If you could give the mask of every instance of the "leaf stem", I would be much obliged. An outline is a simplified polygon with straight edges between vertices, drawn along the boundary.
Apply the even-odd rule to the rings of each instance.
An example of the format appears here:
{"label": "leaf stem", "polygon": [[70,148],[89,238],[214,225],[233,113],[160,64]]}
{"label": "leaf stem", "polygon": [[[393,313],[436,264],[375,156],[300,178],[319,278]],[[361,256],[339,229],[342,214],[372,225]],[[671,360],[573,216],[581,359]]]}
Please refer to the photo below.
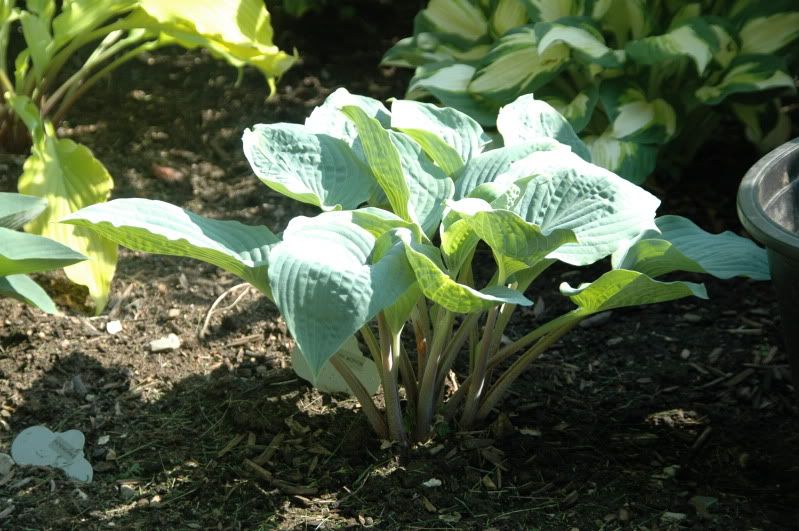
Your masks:
{"label": "leaf stem", "polygon": [[479,404],[486,386],[486,375],[490,353],[489,349],[492,342],[493,332],[499,311],[499,306],[493,306],[488,312],[484,330],[479,349],[475,360],[475,364],[471,375],[472,379],[469,388],[461,420],[461,426],[468,426],[472,424]]}
{"label": "leaf stem", "polygon": [[528,346],[552,331],[574,320],[578,321],[582,319],[582,315],[578,314],[578,310],[572,310],[572,311],[562,315],[540,326],[526,335],[501,349],[490,359],[489,366],[493,368],[500,363],[520,350]]}
{"label": "leaf stem", "polygon": [[402,448],[407,448],[408,444],[407,435],[403,426],[398,387],[398,379],[400,348],[400,334],[392,332],[382,311],[378,316],[378,322],[380,345],[380,350],[382,358],[382,364],[380,365],[386,411],[390,440],[398,442]]}
{"label": "leaf stem", "polygon": [[342,377],[350,388],[361,406],[372,428],[381,439],[388,439],[388,428],[385,421],[368,392],[357,378],[343,361],[336,356],[330,358],[331,364]]}
{"label": "leaf stem", "polygon": [[429,435],[434,410],[436,394],[435,386],[438,376],[439,363],[446,340],[450,337],[454,316],[450,311],[440,308],[433,331],[433,340],[423,370],[421,367],[422,378],[419,390],[419,401],[417,405],[417,417],[415,433],[416,440],[420,441]]}

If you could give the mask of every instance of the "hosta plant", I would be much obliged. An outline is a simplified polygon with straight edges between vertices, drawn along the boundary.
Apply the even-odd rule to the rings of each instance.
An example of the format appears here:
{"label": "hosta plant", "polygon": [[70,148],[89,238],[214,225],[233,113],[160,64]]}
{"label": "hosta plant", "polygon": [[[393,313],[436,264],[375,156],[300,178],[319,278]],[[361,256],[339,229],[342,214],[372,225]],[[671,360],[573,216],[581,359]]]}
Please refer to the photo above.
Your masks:
{"label": "hosta plant", "polygon": [[72,281],[87,286],[98,313],[105,305],[116,262],[116,245],[82,229],[53,223],[58,219],[85,206],[107,200],[113,185],[112,177],[88,148],[56,134],[58,124],[86,91],[119,67],[144,52],[170,45],[178,45],[187,48],[201,47],[238,68],[251,66],[261,71],[273,89],[275,80],[295,59],[273,46],[269,16],[261,0],[65,0],[28,0],[23,8],[11,0],[0,0],[0,149],[7,151],[31,151],[19,181],[19,192],[48,199],[48,209],[26,229],[59,241],[85,254],[90,259],[66,268],[65,273]]}
{"label": "hosta plant", "polygon": [[674,168],[688,161],[697,148],[717,131],[718,122],[723,116],[734,115],[744,123],[747,136],[766,150],[786,141],[791,125],[775,96],[796,91],[790,63],[799,53],[799,3],[794,0],[704,0],[700,1],[640,0],[432,0],[416,17],[414,35],[398,42],[384,57],[383,64],[417,68],[408,91],[409,99],[433,98],[465,112],[485,125],[493,125],[498,109],[523,94],[532,93],[561,111],[591,150],[594,162],[640,184],[653,170],[659,153]]}
{"label": "hosta plant", "polygon": [[39,216],[45,209],[47,205],[43,199],[14,193],[0,193],[0,296],[11,297],[35,306],[48,313],[56,314],[56,307],[45,291],[26,274],[61,268],[85,260],[84,256],[63,245],[44,237],[20,232],[16,230]]}
{"label": "hosta plant", "polygon": [[[338,90],[302,124],[260,124],[243,134],[244,151],[256,175],[273,190],[322,210],[314,217],[296,216],[279,235],[264,227],[209,219],[156,200],[120,199],[82,209],[64,221],[141,251],[192,257],[217,265],[253,284],[276,303],[297,345],[295,369],[328,389],[345,384],[356,397],[378,435],[404,444],[428,438],[435,415],[443,413],[467,427],[486,419],[516,377],[538,356],[587,316],[613,309],[706,294],[703,285],[680,280],[666,281],[660,278],[676,270],[708,273],[724,279],[738,274],[764,280],[769,276],[763,249],[731,233],[710,236],[684,217],[654,217],[659,200],[634,184],[586,160],[587,150],[566,120],[550,106],[527,95],[500,110],[496,123],[502,140],[490,142],[477,122],[457,110],[406,100],[393,101],[390,110],[378,101]],[[560,285],[560,291],[575,307],[506,345],[501,340],[516,307],[529,307],[545,284],[535,282],[556,261],[580,268],[611,256],[611,269],[589,283]],[[371,396],[382,383],[385,411],[379,411]],[[474,259],[481,244],[491,250],[493,261]],[[452,374],[453,367],[467,367],[459,379]],[[458,379],[456,392],[448,392],[453,379]],[[369,356],[361,355],[358,338]]]}

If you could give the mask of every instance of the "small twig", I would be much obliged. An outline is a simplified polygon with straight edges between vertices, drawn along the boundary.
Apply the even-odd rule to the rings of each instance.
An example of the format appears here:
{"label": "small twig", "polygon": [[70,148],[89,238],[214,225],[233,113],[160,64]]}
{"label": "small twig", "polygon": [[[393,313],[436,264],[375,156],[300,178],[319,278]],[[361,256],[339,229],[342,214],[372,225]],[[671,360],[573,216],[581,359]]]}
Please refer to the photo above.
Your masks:
{"label": "small twig", "polygon": [[201,328],[198,332],[198,338],[203,339],[207,333],[211,318],[219,304],[231,293],[243,287],[247,288],[239,294],[235,300],[229,305],[219,310],[220,311],[226,311],[231,309],[236,306],[249,291],[250,285],[249,283],[240,283],[228,289],[219,296],[210,307],[206,314]]}

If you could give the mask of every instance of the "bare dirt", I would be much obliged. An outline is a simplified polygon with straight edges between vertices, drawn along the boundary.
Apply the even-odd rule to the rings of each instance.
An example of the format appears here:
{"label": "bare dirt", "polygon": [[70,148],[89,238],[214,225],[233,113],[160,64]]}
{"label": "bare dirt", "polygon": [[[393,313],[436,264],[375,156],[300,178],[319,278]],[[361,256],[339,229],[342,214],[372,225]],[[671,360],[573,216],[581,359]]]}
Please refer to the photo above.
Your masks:
{"label": "bare dirt", "polygon": [[[78,309],[86,297],[57,276],[39,278],[65,310],[62,316],[50,317],[9,300],[0,300],[0,452],[8,452],[15,433],[41,423],[54,430],[79,429],[87,436],[86,454],[96,470],[92,484],[75,484],[55,470],[18,468],[0,481],[0,529],[318,529],[370,527],[382,529],[799,529],[799,420],[770,283],[708,281],[710,301],[688,300],[613,313],[607,321],[573,331],[522,377],[484,431],[462,433],[454,425],[400,463],[394,451],[373,438],[353,399],[320,394],[293,374],[288,357],[292,342],[273,304],[252,290],[236,289],[211,317],[205,338],[198,338],[211,303],[238,280],[212,267],[188,260],[122,251],[110,306],[100,317],[88,317]],[[62,133],[90,146],[116,178],[115,197],[162,198],[211,217],[231,218],[280,230],[294,214],[313,214],[262,186],[252,174],[240,150],[241,130],[257,122],[300,121],[337,86],[378,98],[401,97],[409,74],[377,68],[380,54],[397,37],[408,34],[416,5],[398,8],[382,3],[372,9],[377,20],[340,22],[322,14],[303,23],[277,20],[281,46],[298,46],[306,60],[283,78],[277,96],[266,102],[263,79],[249,71],[235,87],[236,72],[202,53],[167,52],[141,58],[96,89],[72,113]],[[758,155],[737,140],[741,134],[732,127],[729,137],[706,149],[680,181],[655,180],[666,201],[660,212],[689,214],[706,228],[740,230],[734,214],[734,186]],[[545,312],[520,314],[508,332],[513,338],[567,306],[555,289],[559,282],[589,280],[599,269],[576,274],[558,268],[533,296]],[[0,188],[12,191],[23,159],[4,155]],[[150,353],[149,342],[172,333],[183,339],[179,351]],[[111,336],[104,326],[119,319],[123,331]],[[376,32],[375,27],[392,28],[390,36]],[[422,485],[435,477],[441,486]]]}

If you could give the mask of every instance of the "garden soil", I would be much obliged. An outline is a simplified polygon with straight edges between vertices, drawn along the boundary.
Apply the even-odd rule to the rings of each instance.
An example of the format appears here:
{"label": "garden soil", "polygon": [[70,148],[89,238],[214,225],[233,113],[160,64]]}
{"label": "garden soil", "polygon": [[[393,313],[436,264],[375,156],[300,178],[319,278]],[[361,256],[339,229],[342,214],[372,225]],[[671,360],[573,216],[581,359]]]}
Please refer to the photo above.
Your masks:
{"label": "garden soil", "polygon": [[[8,453],[14,436],[28,426],[43,424],[54,430],[80,429],[86,436],[85,452],[95,471],[91,484],[71,483],[59,470],[17,467],[0,481],[0,529],[130,529],[153,530],[190,529],[580,529],[799,529],[799,421],[771,285],[743,280],[707,282],[710,300],[691,299],[616,312],[568,335],[520,378],[483,430],[465,432],[440,424],[437,437],[400,459],[397,449],[375,440],[352,398],[319,394],[290,369],[291,337],[272,303],[228,274],[200,262],[122,251],[109,308],[96,318],[83,311],[86,295],[57,275],[38,277],[65,311],[55,318],[8,300],[0,301],[0,452]],[[283,198],[258,182],[241,153],[241,130],[258,122],[300,121],[337,86],[382,99],[402,96],[409,73],[377,67],[380,55],[398,37],[409,34],[416,5],[399,7],[373,2],[369,20],[339,20],[335,11],[301,21],[276,20],[280,46],[299,49],[304,61],[284,77],[274,98],[267,100],[263,78],[248,70],[236,86],[237,72],[202,53],[162,52],[133,62],[90,93],[63,123],[62,134],[89,145],[116,178],[115,196],[163,199],[214,218],[230,218],[281,230],[293,215],[315,213]],[[660,212],[687,214],[708,230],[740,230],[733,207],[736,183],[757,156],[732,124],[680,177],[656,176],[649,186],[665,199]],[[538,304],[516,318],[507,334],[511,339],[569,307],[557,293],[558,283],[590,281],[608,265],[577,272],[557,268],[531,294]],[[0,156],[0,189],[13,191],[23,157]],[[149,342],[176,334],[183,344],[177,350],[153,353]],[[109,321],[120,321],[120,333],[106,332]],[[212,302],[227,293],[211,313]]]}

